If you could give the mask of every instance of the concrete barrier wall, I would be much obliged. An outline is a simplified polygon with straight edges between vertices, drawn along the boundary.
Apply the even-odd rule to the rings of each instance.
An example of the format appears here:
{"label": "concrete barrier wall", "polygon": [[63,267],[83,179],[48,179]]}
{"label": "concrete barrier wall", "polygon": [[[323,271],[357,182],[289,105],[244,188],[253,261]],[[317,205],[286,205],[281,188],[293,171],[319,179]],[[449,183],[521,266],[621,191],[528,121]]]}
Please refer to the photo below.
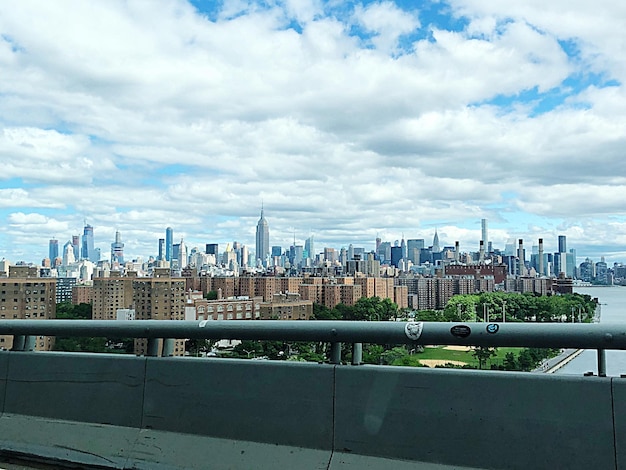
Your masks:
{"label": "concrete barrier wall", "polygon": [[616,453],[617,468],[622,469],[626,469],[626,379],[614,379],[612,383],[613,399],[614,412],[613,415],[615,431]]}
{"label": "concrete barrier wall", "polygon": [[335,435],[335,449],[347,449],[356,454],[439,463],[462,467],[522,469],[566,469],[615,468],[610,380],[596,377],[552,377],[540,374],[422,369],[392,368],[376,369],[367,367],[337,368]]}
{"label": "concrete barrier wall", "polygon": [[429,468],[557,469],[626,468],[626,388],[621,379],[533,374],[371,366],[339,366],[304,363],[183,358],[142,358],[127,356],[56,353],[0,352],[0,452],[28,455],[108,468],[184,469],[223,468],[309,468],[332,469],[365,468]]}

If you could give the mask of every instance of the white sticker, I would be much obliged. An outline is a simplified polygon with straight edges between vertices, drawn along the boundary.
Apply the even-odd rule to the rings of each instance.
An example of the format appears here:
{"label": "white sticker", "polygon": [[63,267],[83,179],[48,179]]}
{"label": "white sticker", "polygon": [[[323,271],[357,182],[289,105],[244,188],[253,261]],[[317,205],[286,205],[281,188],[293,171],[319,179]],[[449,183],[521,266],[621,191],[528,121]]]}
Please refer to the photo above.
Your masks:
{"label": "white sticker", "polygon": [[405,333],[408,338],[415,341],[415,340],[419,339],[422,333],[423,329],[423,322],[408,322],[405,326]]}
{"label": "white sticker", "polygon": [[204,320],[200,322],[198,326],[201,328],[205,327],[208,322],[208,320]]}

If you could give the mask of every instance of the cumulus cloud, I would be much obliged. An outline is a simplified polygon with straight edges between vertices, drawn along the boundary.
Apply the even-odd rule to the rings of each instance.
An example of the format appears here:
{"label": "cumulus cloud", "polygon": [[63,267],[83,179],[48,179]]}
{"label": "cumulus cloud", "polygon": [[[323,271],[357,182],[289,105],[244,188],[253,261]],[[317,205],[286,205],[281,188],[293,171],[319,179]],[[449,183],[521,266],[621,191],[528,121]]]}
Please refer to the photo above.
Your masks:
{"label": "cumulus cloud", "polygon": [[71,237],[86,220],[96,228],[96,239],[105,253],[116,229],[127,239],[127,252],[145,256],[155,253],[160,233],[170,224],[193,245],[234,240],[254,246],[254,227],[263,200],[274,244],[287,245],[314,232],[320,246],[362,245],[371,250],[376,234],[391,238],[432,238],[436,225],[449,245],[457,239],[469,247],[478,243],[480,217],[492,220],[494,242],[504,245],[506,238],[556,237],[555,217],[580,247],[617,253],[620,237],[599,228],[611,218],[619,235],[626,215],[618,197],[626,183],[626,162],[622,154],[626,137],[624,41],[626,11],[621,4],[555,1],[548,4],[534,0],[502,4],[475,0],[449,0],[433,6],[437,15],[390,1],[346,4],[316,0],[273,2],[227,2],[202,12],[183,0],[150,3],[115,0],[95,4],[78,1],[46,2],[19,0],[0,6],[0,105],[2,109],[0,139],[0,213],[7,223],[0,233],[0,256],[11,257],[12,250],[30,260],[44,256],[50,236]]}

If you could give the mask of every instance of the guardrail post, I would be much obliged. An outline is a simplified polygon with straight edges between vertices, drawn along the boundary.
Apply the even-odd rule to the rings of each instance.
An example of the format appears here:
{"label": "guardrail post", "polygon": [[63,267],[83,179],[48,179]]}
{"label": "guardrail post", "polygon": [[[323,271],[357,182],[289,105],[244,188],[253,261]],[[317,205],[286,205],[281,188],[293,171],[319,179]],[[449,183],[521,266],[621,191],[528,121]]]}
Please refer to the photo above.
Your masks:
{"label": "guardrail post", "polygon": [[162,357],[169,357],[173,356],[174,351],[175,347],[175,340],[172,338],[165,338],[163,341]]}
{"label": "guardrail post", "polygon": [[341,362],[341,342],[333,342],[332,344],[331,342],[330,359],[330,363],[333,364],[340,364]]}
{"label": "guardrail post", "polygon": [[362,364],[362,343],[353,343],[352,346],[352,365],[358,365]]}
{"label": "guardrail post", "polygon": [[598,376],[602,377],[606,377],[606,351],[603,349],[598,349],[597,352],[598,374]]}
{"label": "guardrail post", "polygon": [[33,351],[35,350],[36,342],[37,337],[35,336],[30,335],[25,337],[24,347],[24,351]]}
{"label": "guardrail post", "polygon": [[26,338],[24,335],[15,335],[13,338],[13,345],[11,350],[14,351],[24,351],[25,344]]}
{"label": "guardrail post", "polygon": [[159,343],[160,339],[158,338],[148,338],[147,343],[146,357],[147,356],[154,357],[158,357],[159,353]]}

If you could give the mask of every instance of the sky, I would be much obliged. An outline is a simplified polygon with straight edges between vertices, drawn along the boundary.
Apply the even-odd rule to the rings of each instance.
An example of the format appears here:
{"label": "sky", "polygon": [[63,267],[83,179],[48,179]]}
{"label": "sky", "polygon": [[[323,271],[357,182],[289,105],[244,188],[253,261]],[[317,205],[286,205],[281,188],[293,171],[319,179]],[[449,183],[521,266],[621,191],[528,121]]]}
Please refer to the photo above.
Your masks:
{"label": "sky", "polygon": [[498,248],[521,237],[527,249],[543,237],[546,251],[556,251],[558,235],[567,235],[567,249],[575,248],[579,259],[626,261],[626,2],[574,0],[473,0],[403,1],[273,0],[259,1],[109,0],[105,2],[6,0],[0,6],[0,256],[12,261],[42,262],[52,237],[62,244],[82,231],[86,222],[94,227],[95,244],[107,258],[117,230],[121,233],[126,259],[155,255],[168,225],[189,248],[238,241],[254,250],[256,225],[262,206],[270,228],[270,245],[290,246],[314,235],[316,251],[353,245],[372,250],[377,236],[386,241],[425,237],[428,245],[437,229],[441,245],[453,245],[458,239],[462,251],[478,251],[482,218],[488,219],[490,241]]}

